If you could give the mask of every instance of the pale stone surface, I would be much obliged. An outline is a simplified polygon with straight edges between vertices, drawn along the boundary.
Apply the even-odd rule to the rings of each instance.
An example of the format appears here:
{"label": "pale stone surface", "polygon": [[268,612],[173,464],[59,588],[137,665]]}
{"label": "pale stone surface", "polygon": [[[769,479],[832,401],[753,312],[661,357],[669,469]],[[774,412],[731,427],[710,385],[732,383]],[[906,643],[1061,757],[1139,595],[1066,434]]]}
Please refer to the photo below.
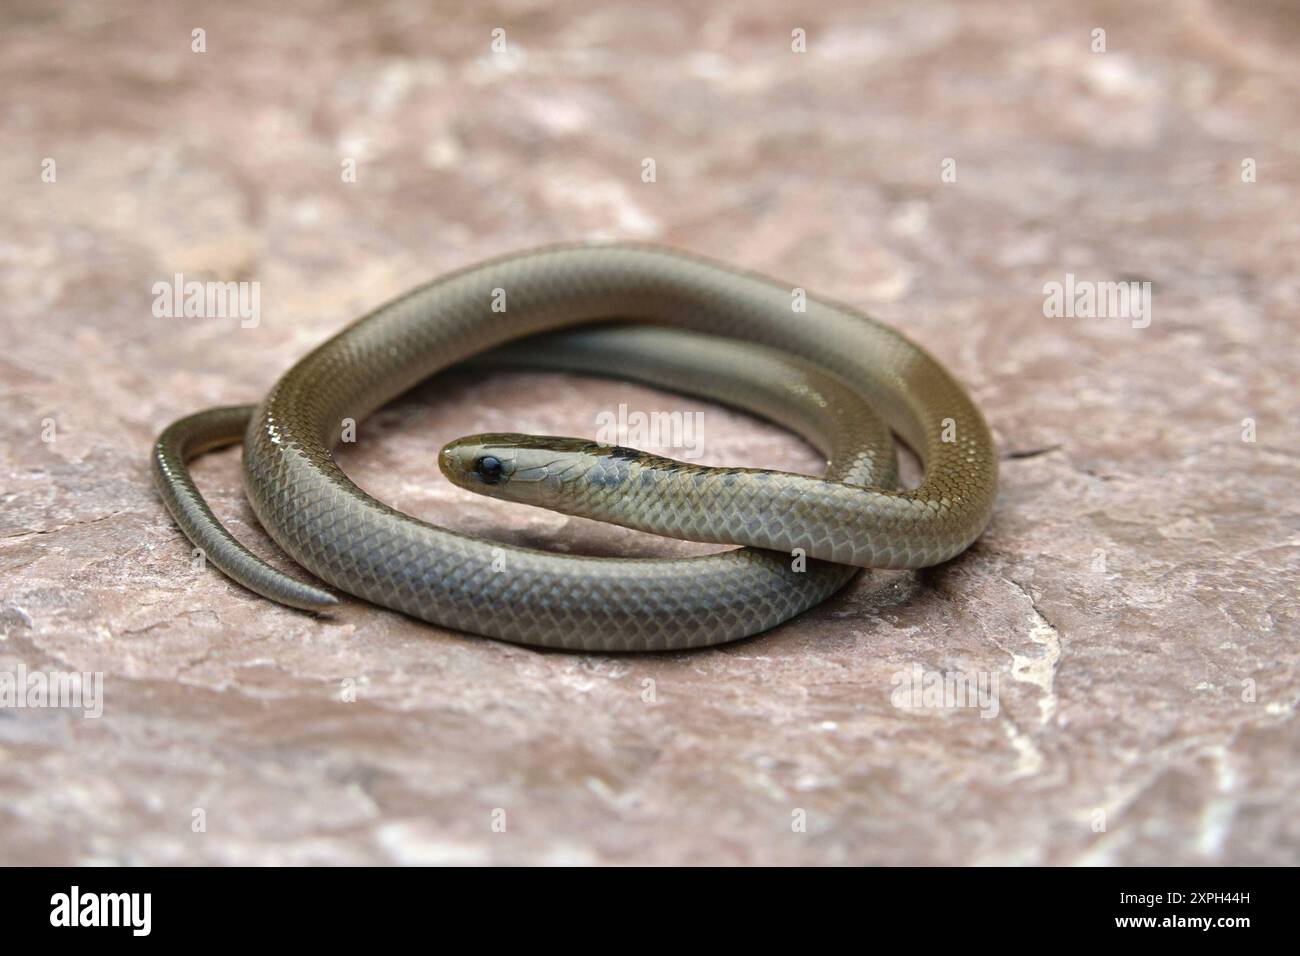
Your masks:
{"label": "pale stone surface", "polygon": [[[471,6],[432,13],[427,4],[50,4],[21,0],[0,12],[0,317],[4,338],[0,428],[0,670],[103,672],[104,716],[88,720],[66,710],[0,709],[0,863],[665,863],[1296,863],[1298,852],[1296,397],[1300,273],[1297,22],[1292,4],[891,3],[790,14],[778,2]],[[450,634],[352,600],[328,621],[277,607],[189,563],[189,549],[151,491],[145,462],[152,437],[173,417],[213,404],[255,401],[311,345],[410,285],[488,256],[561,239],[650,238],[756,269],[868,309],[929,347],[967,383],[995,427],[1006,462],[995,523],[968,556],[922,574],[865,575],[838,599],[769,634],[717,650],[664,657],[576,657]],[[707,550],[477,498],[447,486],[433,464],[441,441],[485,428],[590,434],[596,413],[618,406],[705,411],[706,462],[815,469],[815,455],[793,438],[746,417],[630,385],[537,375],[460,377],[431,384],[363,425],[344,463],[366,489],[415,515],[508,540],[603,554],[668,554]],[[262,322],[155,318],[151,287],[175,275],[260,282]],[[1043,284],[1065,278],[1153,282],[1153,321],[1043,317]],[[912,670],[996,675],[998,711],[894,706],[895,675]],[[236,453],[222,453],[197,469],[216,509],[259,552],[275,553],[242,499]],[[807,54],[790,52],[792,29],[807,30]],[[506,30],[507,52],[489,52],[494,27]],[[206,29],[206,53],[190,52],[192,29]],[[641,182],[642,159],[656,160],[657,182]],[[1107,52],[1091,51],[1093,28],[1106,29]]]}

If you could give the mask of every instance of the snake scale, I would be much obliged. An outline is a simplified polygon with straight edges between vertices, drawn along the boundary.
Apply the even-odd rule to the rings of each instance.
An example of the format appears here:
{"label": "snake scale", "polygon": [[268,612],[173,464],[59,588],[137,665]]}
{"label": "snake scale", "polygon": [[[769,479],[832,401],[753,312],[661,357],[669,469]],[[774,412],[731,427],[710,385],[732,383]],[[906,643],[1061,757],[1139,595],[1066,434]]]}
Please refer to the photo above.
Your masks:
{"label": "snake scale", "polygon": [[[439,278],[379,308],[320,345],[285,373],[259,405],[212,409],[179,420],[162,432],[151,454],[155,484],[178,525],[211,562],[241,585],[289,606],[322,611],[338,602],[329,591],[279,573],[236,542],[214,517],[189,475],[187,461],[209,449],[242,441],[245,490],[261,525],[300,566],[342,591],[445,627],[529,645],[581,651],[663,651],[714,645],[769,629],[836,593],[862,567],[915,569],[943,562],[969,547],[989,522],[996,492],[997,462],[991,434],[973,401],[940,364],[902,335],[847,307],[810,296],[798,311],[791,287],[681,253],[642,244],[553,246],[487,262]],[[641,380],[753,411],[801,434],[828,456],[824,478],[755,469],[707,468],[590,440],[482,434],[451,442],[437,457],[444,476],[474,491],[690,540],[743,545],[720,553],[684,559],[612,559],[548,553],[484,540],[419,521],[367,496],[339,468],[331,455],[345,419],[358,420],[433,374],[464,363],[555,368]],[[919,488],[900,489],[890,428],[918,455],[925,471]]]}

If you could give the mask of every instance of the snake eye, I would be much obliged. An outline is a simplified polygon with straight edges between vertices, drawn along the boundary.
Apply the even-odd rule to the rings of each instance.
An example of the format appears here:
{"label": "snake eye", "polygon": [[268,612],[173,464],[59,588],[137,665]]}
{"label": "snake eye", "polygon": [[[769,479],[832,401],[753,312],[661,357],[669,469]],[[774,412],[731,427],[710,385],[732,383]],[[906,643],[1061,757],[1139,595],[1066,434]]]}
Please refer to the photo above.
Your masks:
{"label": "snake eye", "polygon": [[480,456],[474,463],[473,472],[486,484],[497,484],[504,476],[504,467],[501,461],[493,456]]}

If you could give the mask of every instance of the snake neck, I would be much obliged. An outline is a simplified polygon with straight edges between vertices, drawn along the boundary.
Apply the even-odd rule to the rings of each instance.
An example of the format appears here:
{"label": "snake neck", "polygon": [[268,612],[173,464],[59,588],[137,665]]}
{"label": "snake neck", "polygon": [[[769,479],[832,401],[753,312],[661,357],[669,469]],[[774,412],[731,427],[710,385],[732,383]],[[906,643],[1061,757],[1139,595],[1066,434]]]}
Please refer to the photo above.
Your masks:
{"label": "snake neck", "polygon": [[[875,568],[915,568],[919,549],[936,561],[945,560],[962,549],[951,542],[951,527],[943,529],[944,541],[932,526],[933,504],[924,497],[885,492],[819,477],[770,470],[704,467],[632,449],[612,448],[590,456],[568,476],[560,493],[536,504],[558,511],[660,535],[699,542],[743,545],[794,553],[818,560]],[[979,529],[970,529],[972,541]]]}

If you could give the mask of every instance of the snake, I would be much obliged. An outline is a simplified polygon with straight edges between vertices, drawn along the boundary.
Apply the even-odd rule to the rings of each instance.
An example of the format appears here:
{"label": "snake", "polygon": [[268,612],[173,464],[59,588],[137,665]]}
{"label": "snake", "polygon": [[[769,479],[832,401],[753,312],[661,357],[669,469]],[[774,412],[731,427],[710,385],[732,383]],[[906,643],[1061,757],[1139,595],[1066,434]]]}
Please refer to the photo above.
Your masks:
{"label": "snake", "polygon": [[[487,261],[438,277],[358,319],[291,366],[257,405],[224,406],[189,415],[164,428],[150,453],[153,479],[167,511],[205,559],[237,583],[282,605],[325,614],[340,603],[331,589],[281,572],[238,542],[214,515],[189,472],[190,461],[209,450],[242,442],[243,487],[258,521],[282,550],[312,576],[342,592],[445,628],[539,648],[586,652],[680,651],[716,645],[769,630],[833,596],[862,569],[919,569],[947,562],[971,546],[991,520],[997,489],[997,457],[990,429],[969,394],[937,360],[897,331],[858,310],[762,275],[656,245],[612,242],[548,246]],[[435,456],[441,475],[470,491],[670,537],[739,547],[685,558],[603,557],[543,551],[472,536],[403,513],[363,492],[333,458],[345,428],[438,373],[459,369],[489,377],[501,368],[533,367],[636,380],[750,411],[798,434],[827,458],[822,476],[762,469],[704,466],[598,440],[505,433],[471,435],[448,443]],[[914,488],[900,485],[894,435],[916,454],[923,472]]]}

